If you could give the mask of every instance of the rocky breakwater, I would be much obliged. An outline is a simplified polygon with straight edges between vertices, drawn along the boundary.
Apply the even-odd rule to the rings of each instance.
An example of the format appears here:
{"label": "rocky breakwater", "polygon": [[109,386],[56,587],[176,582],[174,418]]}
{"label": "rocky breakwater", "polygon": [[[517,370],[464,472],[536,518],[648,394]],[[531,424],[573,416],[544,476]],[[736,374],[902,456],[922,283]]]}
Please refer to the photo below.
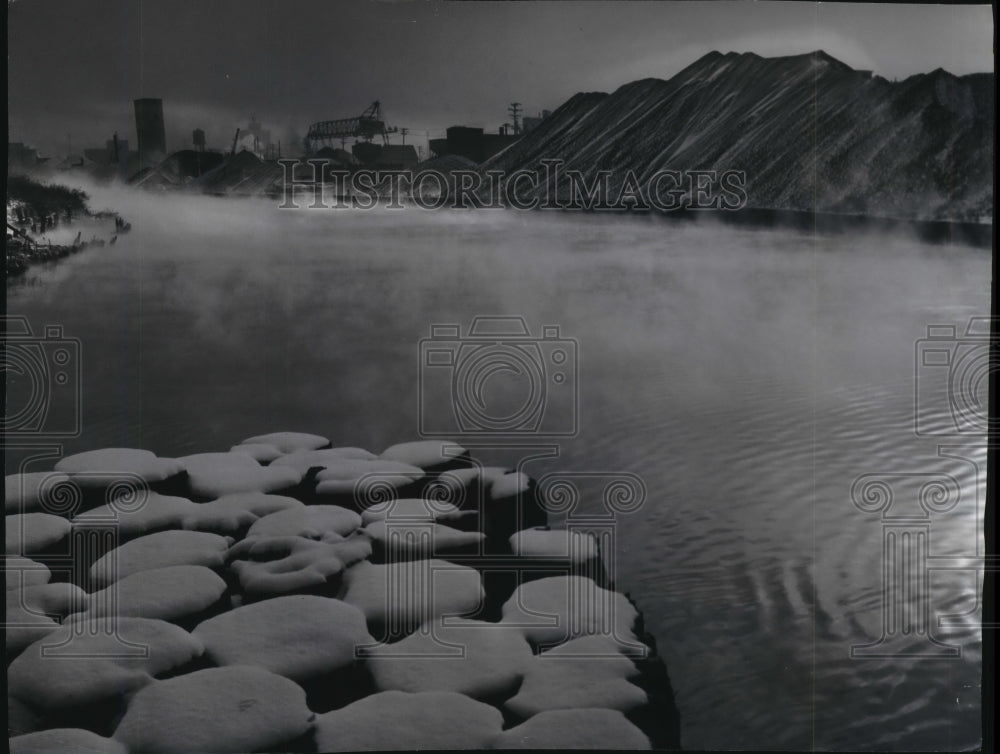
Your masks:
{"label": "rocky breakwater", "polygon": [[597,539],[587,532],[547,527],[546,503],[530,476],[510,469],[482,466],[454,443],[420,441],[392,446],[378,456],[360,448],[335,447],[318,435],[278,433],[246,439],[226,452],[165,459],[145,450],[110,448],[65,457],[50,471],[20,473],[6,477],[6,547],[8,708],[10,751],[211,752],[533,748],[679,748],[679,721],[666,671],[632,601],[614,590]]}

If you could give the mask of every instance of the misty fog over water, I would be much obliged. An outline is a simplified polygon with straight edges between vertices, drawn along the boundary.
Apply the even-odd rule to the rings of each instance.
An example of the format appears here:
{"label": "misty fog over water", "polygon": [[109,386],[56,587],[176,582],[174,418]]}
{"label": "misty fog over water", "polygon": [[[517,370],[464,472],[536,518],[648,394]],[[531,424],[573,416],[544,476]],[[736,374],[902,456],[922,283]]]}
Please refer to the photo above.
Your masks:
{"label": "misty fog over water", "polygon": [[[560,457],[526,468],[531,474],[584,469],[638,474],[649,492],[642,508],[618,520],[617,585],[635,597],[664,656],[677,697],[685,748],[968,748],[979,742],[981,661],[976,571],[954,570],[931,574],[933,634],[962,652],[953,659],[851,659],[851,646],[876,641],[882,631],[882,522],[851,504],[851,485],[861,474],[940,471],[961,480],[962,498],[954,509],[933,518],[931,554],[981,555],[977,506],[982,506],[985,456],[981,436],[950,437],[951,457],[939,455],[940,438],[913,434],[915,346],[930,324],[964,324],[989,312],[989,253],[983,249],[922,243],[906,234],[814,236],[786,229],[752,229],[638,216],[472,211],[278,210],[275,202],[96,192],[91,206],[112,206],[134,225],[117,245],[87,250],[8,284],[8,313],[27,316],[37,332],[53,324],[81,342],[83,436],[65,443],[66,454],[104,446],[144,447],[166,456],[225,449],[246,436],[284,429],[324,434],[334,443],[375,450],[418,436],[420,343],[438,323],[468,327],[476,315],[523,316],[535,336],[548,324],[577,343],[578,435],[560,440]],[[941,426],[951,419],[946,403],[921,407]]]}

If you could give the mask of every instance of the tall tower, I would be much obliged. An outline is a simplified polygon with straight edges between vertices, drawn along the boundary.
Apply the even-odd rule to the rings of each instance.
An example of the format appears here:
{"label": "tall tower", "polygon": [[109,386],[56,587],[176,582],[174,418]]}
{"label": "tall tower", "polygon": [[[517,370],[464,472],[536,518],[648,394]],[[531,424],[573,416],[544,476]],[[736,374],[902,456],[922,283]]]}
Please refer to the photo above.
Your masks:
{"label": "tall tower", "polygon": [[166,154],[165,133],[162,100],[157,98],[144,98],[134,100],[136,126],[137,144],[140,160],[144,161],[148,157],[158,154]]}

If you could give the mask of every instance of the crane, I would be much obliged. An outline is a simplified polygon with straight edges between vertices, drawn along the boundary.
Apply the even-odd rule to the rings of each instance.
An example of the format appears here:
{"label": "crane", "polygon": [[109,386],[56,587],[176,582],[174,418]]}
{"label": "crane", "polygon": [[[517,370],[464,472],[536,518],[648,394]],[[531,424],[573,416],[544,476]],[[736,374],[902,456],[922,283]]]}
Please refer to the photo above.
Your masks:
{"label": "crane", "polygon": [[317,122],[310,126],[305,140],[307,147],[311,147],[315,144],[338,140],[344,141],[348,138],[363,138],[370,143],[375,136],[381,136],[384,144],[388,144],[388,135],[397,132],[398,128],[386,126],[382,115],[380,103],[377,99],[374,103],[359,116],[351,118]]}

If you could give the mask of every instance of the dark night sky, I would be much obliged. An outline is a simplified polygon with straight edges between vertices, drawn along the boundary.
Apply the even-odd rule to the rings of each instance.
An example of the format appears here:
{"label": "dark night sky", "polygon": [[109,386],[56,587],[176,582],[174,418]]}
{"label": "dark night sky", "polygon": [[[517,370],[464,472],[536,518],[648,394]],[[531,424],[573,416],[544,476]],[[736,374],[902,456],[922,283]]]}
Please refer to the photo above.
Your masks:
{"label": "dark night sky", "polygon": [[495,128],[505,121],[508,102],[520,100],[527,115],[555,108],[578,90],[610,91],[631,80],[649,76],[667,78],[712,49],[773,55],[796,54],[821,48],[849,64],[893,79],[942,67],[956,74],[993,70],[993,16],[989,6],[962,7],[796,3],[622,3],[600,2],[450,3],[436,1],[194,0],[18,0],[8,4],[10,141],[26,141],[47,154],[66,153],[69,134],[74,149],[102,145],[113,131],[134,140],[133,97],[163,97],[169,149],[189,145],[192,128],[204,127],[211,147],[227,147],[236,126],[245,126],[252,112],[282,140],[300,139],[312,121],[356,115],[380,98],[389,124],[411,128],[409,143],[421,144],[453,123]]}

